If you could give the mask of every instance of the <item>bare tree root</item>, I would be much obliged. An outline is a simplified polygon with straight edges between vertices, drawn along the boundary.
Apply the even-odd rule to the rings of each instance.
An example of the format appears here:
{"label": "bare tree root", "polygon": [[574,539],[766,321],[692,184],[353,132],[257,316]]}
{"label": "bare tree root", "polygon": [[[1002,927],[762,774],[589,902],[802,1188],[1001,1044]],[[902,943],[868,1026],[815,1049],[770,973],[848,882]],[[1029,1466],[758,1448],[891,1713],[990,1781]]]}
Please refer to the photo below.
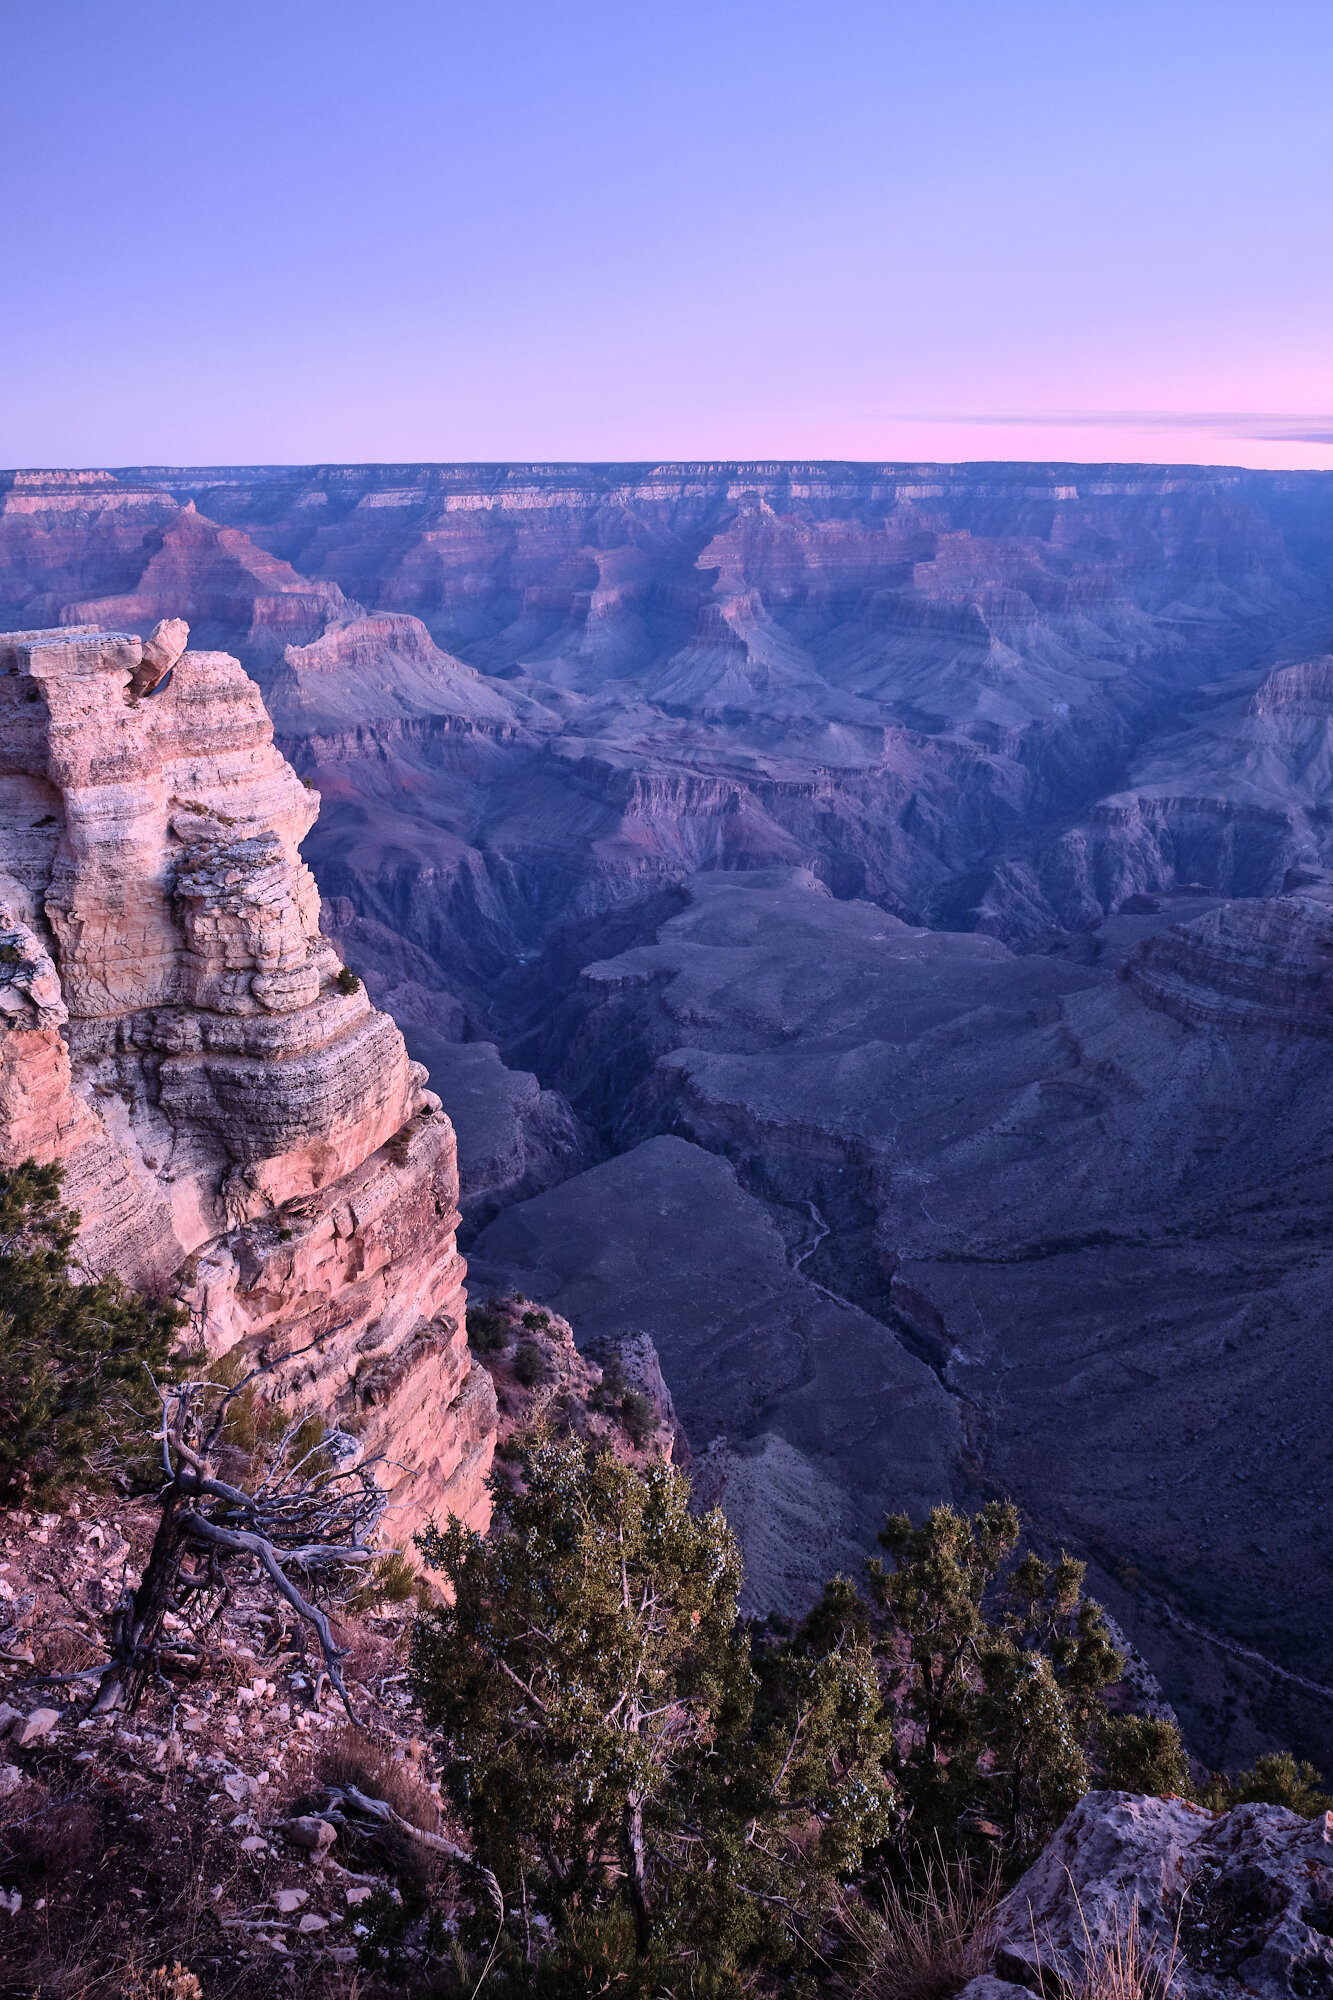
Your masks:
{"label": "bare tree root", "polygon": [[318,1815],[337,1827],[370,1835],[391,1831],[467,1872],[481,1883],[502,1920],[504,1915],[503,1896],[494,1873],[479,1863],[464,1849],[445,1837],[417,1827],[386,1802],[367,1795],[352,1784],[326,1787],[328,1807]]}

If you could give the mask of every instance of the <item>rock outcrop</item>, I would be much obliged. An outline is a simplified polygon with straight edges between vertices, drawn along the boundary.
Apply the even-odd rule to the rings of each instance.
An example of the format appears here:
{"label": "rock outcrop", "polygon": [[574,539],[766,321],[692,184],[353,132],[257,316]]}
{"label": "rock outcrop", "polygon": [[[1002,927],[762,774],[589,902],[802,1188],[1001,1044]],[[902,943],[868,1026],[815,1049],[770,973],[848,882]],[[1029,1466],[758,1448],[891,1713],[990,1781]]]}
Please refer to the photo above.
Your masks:
{"label": "rock outcrop", "polygon": [[1322,895],[1290,895],[1274,899],[1230,902],[1188,924],[1163,930],[1139,946],[1126,961],[1125,977],[1141,998],[1186,1023],[1264,1031],[1271,1034],[1333,1037],[1333,911],[1327,891]]}
{"label": "rock outcrop", "polygon": [[470,1363],[464,1324],[464,1266],[454,1246],[458,1189],[454,1132],[390,1018],[378,1012],[319,930],[319,893],[297,850],[319,806],[276,750],[258,690],[229,655],[184,650],[185,629],[174,620],[148,639],[73,628],[0,637],[0,1158],[61,1160],[86,1262],[151,1290],[177,1289],[211,1352],[236,1345],[282,1364],[276,1379],[358,1429],[368,1452],[388,1448],[395,1540],[434,1510],[484,1522],[496,1411],[489,1377]]}
{"label": "rock outcrop", "polygon": [[145,624],[181,613],[210,636],[241,630],[249,647],[268,657],[322,632],[326,624],[353,611],[336,583],[312,583],[253,542],[243,531],[214,524],[188,503],[163,531],[159,544],[130,591],[110,596],[72,601],[63,610],[65,623]]}
{"label": "rock outcrop", "polygon": [[[1133,1929],[1149,1980],[1186,2000],[1236,2000],[1252,1994],[1267,2000],[1304,2000],[1333,1991],[1333,1813],[1308,1820],[1278,1806],[1246,1803],[1220,1815],[1182,1800],[1110,1792],[1090,1794],[1080,1802],[1043,1853],[998,1907],[995,1973],[1022,1992],[1064,1978],[1076,1982],[1093,1955],[1126,1950]],[[987,2000],[994,1978],[983,1994],[981,1980],[963,1990],[973,2000]]]}

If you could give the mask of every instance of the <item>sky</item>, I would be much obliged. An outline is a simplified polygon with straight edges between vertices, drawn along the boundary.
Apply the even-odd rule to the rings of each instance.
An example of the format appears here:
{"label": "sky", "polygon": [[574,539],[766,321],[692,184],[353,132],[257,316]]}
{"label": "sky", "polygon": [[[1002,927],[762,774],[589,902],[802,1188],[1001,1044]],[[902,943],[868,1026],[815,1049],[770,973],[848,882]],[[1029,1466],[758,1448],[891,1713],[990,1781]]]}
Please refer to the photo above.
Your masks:
{"label": "sky", "polygon": [[1074,459],[1333,467],[1333,8],[1327,0],[467,0],[0,0],[0,466],[411,460]]}

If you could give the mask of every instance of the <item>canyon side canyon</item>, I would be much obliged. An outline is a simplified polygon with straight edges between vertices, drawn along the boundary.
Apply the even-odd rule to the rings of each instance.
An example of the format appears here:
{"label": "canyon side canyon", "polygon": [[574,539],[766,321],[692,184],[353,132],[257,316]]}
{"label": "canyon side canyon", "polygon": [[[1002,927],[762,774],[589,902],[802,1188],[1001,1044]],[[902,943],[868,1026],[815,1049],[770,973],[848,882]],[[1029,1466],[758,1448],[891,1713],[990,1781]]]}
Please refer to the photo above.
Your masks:
{"label": "canyon side canyon", "polygon": [[215,1349],[243,1341],[391,1451],[398,1522],[450,1508],[481,1524],[496,1422],[489,1376],[468,1363],[460,1234],[473,1292],[518,1290],[569,1319],[581,1344],[651,1336],[692,1450],[697,1491],[721,1501],[744,1541],[751,1608],[794,1611],[822,1576],[862,1561],[885,1509],[1012,1496],[1044,1551],[1068,1546],[1159,1679],[1199,1757],[1228,1765],[1283,1742],[1333,1768],[1330,1136],[1333,1132],[1333,475],[1140,466],[693,465],[147,468],[0,474],[0,1108],[6,1157],[62,1158],[89,1260],[148,1287],[180,1286]]}

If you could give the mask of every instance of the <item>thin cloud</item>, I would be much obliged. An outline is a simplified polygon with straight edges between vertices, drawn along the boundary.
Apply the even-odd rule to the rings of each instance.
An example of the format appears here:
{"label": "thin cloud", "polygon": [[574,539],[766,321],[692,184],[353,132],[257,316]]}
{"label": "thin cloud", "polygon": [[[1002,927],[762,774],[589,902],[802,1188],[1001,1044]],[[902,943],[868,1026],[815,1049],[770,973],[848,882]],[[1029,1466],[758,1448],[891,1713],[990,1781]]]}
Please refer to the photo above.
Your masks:
{"label": "thin cloud", "polygon": [[1225,437],[1327,444],[1333,443],[1333,415],[1308,413],[1161,411],[1081,411],[1059,412],[991,413],[901,413],[867,416],[864,421],[938,424],[1008,428],[1077,428],[1159,432],[1202,431]]}

